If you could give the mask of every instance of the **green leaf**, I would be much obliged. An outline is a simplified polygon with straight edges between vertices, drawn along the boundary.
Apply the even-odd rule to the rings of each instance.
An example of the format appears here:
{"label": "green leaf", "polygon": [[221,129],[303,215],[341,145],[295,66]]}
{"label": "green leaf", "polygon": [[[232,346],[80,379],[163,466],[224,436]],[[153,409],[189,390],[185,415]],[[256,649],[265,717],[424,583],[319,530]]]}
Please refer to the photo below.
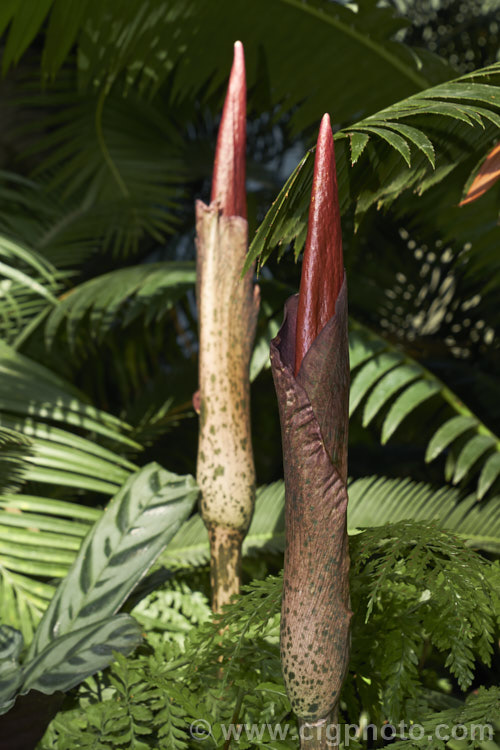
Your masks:
{"label": "green leaf", "polygon": [[[493,123],[500,114],[499,76],[500,64],[496,64],[474,72],[474,80],[466,76],[415,94],[391,105],[335,134],[340,207],[343,214],[355,200],[357,219],[374,204],[388,206],[405,191],[412,189],[421,192],[444,179],[463,162],[474,154],[479,158],[493,141],[499,129]],[[312,158],[300,163],[278,196],[252,241],[247,260],[247,267],[259,257],[261,266],[276,247],[280,258],[286,245],[293,242],[295,257],[299,256],[305,241],[313,163]],[[346,156],[341,142],[352,133],[373,133],[380,137],[356,143],[354,155]],[[379,155],[377,142],[382,138],[391,145],[393,153]],[[411,143],[418,149],[412,158],[412,169],[407,169]],[[357,178],[363,187],[361,191],[351,189]],[[482,80],[490,80],[492,84],[483,85]],[[475,102],[483,102],[488,105],[479,107]],[[401,155],[406,162],[400,162]]]}
{"label": "green leaf", "polygon": [[494,447],[496,442],[493,437],[484,435],[476,435],[471,438],[461,450],[458,456],[453,477],[453,484],[456,484],[464,478],[471,468],[485,452]]}
{"label": "green leaf", "polygon": [[11,627],[2,624],[0,627],[0,715],[4,714],[11,708],[14,703],[14,697],[20,686],[22,681],[22,671],[19,662],[20,657],[23,646],[23,636],[19,631]]}
{"label": "green leaf", "polygon": [[416,482],[410,479],[395,479],[373,476],[354,480],[349,484],[348,523],[349,534],[354,534],[360,529],[368,527],[376,527],[411,519],[417,522],[426,521],[435,521],[441,529],[448,529],[458,534],[476,547],[498,553],[500,549],[500,511],[496,497],[488,505],[478,504],[474,493],[464,497],[460,490],[448,486],[437,488],[422,482]]}
{"label": "green leaf", "polygon": [[0,411],[27,417],[38,417],[69,424],[98,433],[137,448],[133,442],[118,432],[119,428],[126,427],[120,420],[85,403],[76,389],[46,368],[15,351],[4,343],[0,341]]}
{"label": "green leaf", "polygon": [[439,392],[440,388],[439,384],[426,380],[422,380],[412,385],[408,388],[399,396],[391,407],[383,424],[381,440],[382,444],[386,443],[404,419],[421,404]]}
{"label": "green leaf", "polygon": [[[121,76],[127,84],[149,93],[161,87],[173,69],[177,71],[172,94],[174,102],[180,98],[180,93],[195,90],[207,95],[218,89],[225,82],[232,43],[244,33],[245,50],[250,60],[257,59],[259,45],[273,83],[271,107],[285,103],[288,109],[295,109],[292,123],[295,130],[307,128],[335,101],[338,120],[345,121],[351,114],[353,101],[360,102],[370,112],[409,93],[426,88],[430,83],[451,77],[452,71],[442,60],[422,49],[410,49],[393,39],[407,26],[407,21],[388,7],[381,7],[373,0],[365,0],[355,11],[347,5],[322,0],[303,2],[296,0],[257,0],[249,6],[244,0],[221,0],[215,5],[196,0],[189,4],[181,3],[166,4],[141,0],[129,0],[124,7],[111,2],[81,4],[75,0],[53,0],[43,58],[46,73],[54,74],[72,47],[76,45],[85,64],[81,66],[80,79],[84,86],[116,80]],[[8,12],[35,33],[45,17],[48,0],[29,21],[23,16],[21,0],[16,0]],[[15,42],[7,41],[10,52],[4,64],[9,65],[23,53],[29,36],[20,39],[16,34]],[[313,85],[308,73],[313,54],[317,59]],[[249,89],[256,84],[254,66],[248,65]],[[204,49],[204,65],[201,71],[194,52]],[[353,71],[348,86],[342,85],[346,70]],[[300,29],[301,45],[289,29]],[[80,29],[72,16],[81,20]],[[169,39],[167,48],[160,42]]]}
{"label": "green leaf", "polygon": [[366,402],[363,417],[363,426],[366,427],[380,410],[381,406],[385,404],[402,388],[422,376],[424,372],[420,366],[416,364],[406,364],[390,371],[380,379],[371,392]]}
{"label": "green leaf", "polygon": [[[250,555],[264,549],[275,552],[282,552],[284,545],[284,484],[281,480],[272,484],[257,489],[255,508],[250,527],[244,540],[242,550],[244,555]],[[168,567],[199,565],[205,564],[209,559],[209,544],[207,530],[199,514],[195,514],[192,518],[185,522],[170,542],[161,556],[162,563]]]}
{"label": "green leaf", "polygon": [[373,134],[377,135],[385,141],[402,156],[408,167],[411,167],[411,153],[407,141],[393,130],[387,128],[377,127],[370,125],[366,126],[366,130]]}
{"label": "green leaf", "polygon": [[349,133],[351,153],[351,165],[354,165],[356,163],[363,152],[370,139],[368,134],[360,131],[353,131]]}
{"label": "green leaf", "polygon": [[490,456],[484,464],[479,480],[477,494],[479,500],[482,499],[500,474],[500,454],[497,453]]}
{"label": "green leaf", "polygon": [[[298,237],[304,242],[307,234],[307,218],[303,209],[304,204],[309,202],[312,180],[312,172],[314,160],[313,150],[307,152],[288,179],[261,223],[247,255],[242,272],[242,277],[251,267],[258,258],[258,267],[262,266],[270,253],[264,251],[269,246],[279,246],[279,258],[283,253],[287,243]],[[307,171],[307,178],[303,178]]]}
{"label": "green leaf", "polygon": [[33,658],[28,658],[23,667],[21,693],[25,694],[30,690],[36,690],[49,695],[57,691],[67,691],[91,675],[108,666],[114,659],[113,652],[129,653],[142,642],[141,627],[129,614],[121,614],[111,617],[98,619],[93,623],[54,638]]}
{"label": "green leaf", "polygon": [[85,627],[116,612],[190,513],[198,495],[198,489],[192,477],[180,477],[162,469],[156,464],[149,464],[130,478],[109,504],[106,511],[87,536],[69,573],[59,586],[38,628],[28,654],[29,658],[34,658],[55,638],[68,633],[75,627]]}
{"label": "green leaf", "polygon": [[18,2],[15,10],[11,5],[10,12],[12,19],[6,45],[3,54],[2,69],[4,74],[12,63],[16,63],[39,31],[53,3],[53,0],[41,0],[33,7],[29,7],[21,2]]}
{"label": "green leaf", "polygon": [[455,416],[443,424],[434,435],[428,445],[425,458],[426,462],[430,462],[438,456],[458,437],[468,431],[477,427],[477,420],[471,416]]}
{"label": "green leaf", "polygon": [[18,661],[20,657],[23,647],[23,641],[22,634],[14,628],[4,625],[0,625],[0,661],[8,659]]}
{"label": "green leaf", "polygon": [[354,412],[361,401],[374,384],[384,375],[398,365],[403,361],[403,356],[395,352],[384,352],[374,357],[357,372],[351,385],[350,394],[349,412],[351,416]]}
{"label": "green leaf", "polygon": [[107,332],[118,323],[124,328],[140,315],[144,315],[146,324],[156,323],[194,284],[196,279],[195,264],[190,262],[168,262],[164,263],[146,264],[119,269],[93,279],[70,291],[48,318],[46,324],[46,342],[50,346],[61,324],[66,321],[66,332],[70,346],[75,346],[77,332],[83,322],[86,331],[90,323],[91,336],[100,341]]}
{"label": "green leaf", "polygon": [[414,144],[418,148],[419,148],[426,157],[433,168],[435,167],[435,150],[431,141],[424,132],[416,128],[400,122],[389,125],[390,129],[396,130],[400,135],[406,137],[406,139]]}
{"label": "green leaf", "polygon": [[386,350],[386,344],[381,337],[371,337],[367,335],[365,330],[356,330],[356,328],[351,328],[349,332],[349,358],[351,371],[353,371],[362,364],[380,352]]}

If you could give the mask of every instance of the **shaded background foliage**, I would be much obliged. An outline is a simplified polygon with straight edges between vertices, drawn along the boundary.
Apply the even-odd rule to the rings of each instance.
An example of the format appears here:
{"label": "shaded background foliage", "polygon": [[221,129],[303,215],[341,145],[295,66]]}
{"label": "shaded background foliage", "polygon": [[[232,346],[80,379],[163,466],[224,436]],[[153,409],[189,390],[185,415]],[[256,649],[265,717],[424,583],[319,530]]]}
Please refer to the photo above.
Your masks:
{"label": "shaded background foliage", "polygon": [[[5,6],[0,19],[3,31],[1,231],[39,256],[49,293],[58,297],[58,306],[22,287],[4,296],[3,335],[7,342],[77,386],[94,405],[132,425],[131,437],[143,450],[129,448],[128,456],[142,463],[167,457],[176,470],[194,472],[197,424],[190,404],[196,386],[196,315],[193,290],[193,201],[208,198],[215,137],[233,38],[245,41],[249,80],[248,175],[251,237],[294,165],[313,141],[320,114],[327,108],[345,132],[368,116],[426,88],[496,61],[499,50],[496,3],[423,2],[361,3],[357,12],[339,3],[279,1],[266,5],[266,14],[244,3],[221,2],[215,10],[203,2],[189,4],[88,2],[75,5],[48,1],[38,4],[28,23],[21,4]],[[359,340],[372,337],[373,372],[357,377],[361,403],[352,420],[350,471],[354,477],[374,472],[441,482],[447,450],[434,463],[424,464],[426,444],[444,422],[461,411],[462,397],[487,438],[498,431],[499,413],[495,396],[497,364],[497,189],[464,210],[456,207],[468,176],[497,134],[495,121],[464,135],[454,121],[415,119],[440,156],[445,138],[455,145],[449,158],[463,161],[442,180],[413,142],[405,146],[415,171],[405,170],[401,141],[372,138],[350,176],[348,140],[337,140],[341,190],[346,265],[350,282],[350,307]],[[266,358],[266,345],[280,318],[284,298],[298,287],[299,268],[288,250],[278,264],[273,252],[260,272],[263,297],[252,397],[257,471],[262,484],[282,475],[278,418]],[[450,390],[445,399],[423,398],[409,404],[408,417],[384,447],[379,436],[395,396],[361,414],[372,387],[392,369],[377,359],[381,346],[424,368],[422,377],[438,390],[436,376]],[[296,208],[284,209],[282,225],[268,248],[281,242],[281,254],[295,233]],[[405,174],[420,174],[439,181],[418,199],[404,187]],[[369,206],[390,174],[402,181],[381,211]],[[43,273],[18,255],[14,262],[37,281]],[[479,464],[463,472],[467,489],[475,489]],[[303,212],[308,190],[297,191],[297,208]],[[481,455],[485,460],[496,444],[493,436]],[[294,243],[297,255],[303,235]]]}
{"label": "shaded background foliage", "polygon": [[[33,7],[15,0],[0,9],[3,76],[0,86],[0,330],[0,457],[1,509],[22,509],[28,525],[47,513],[41,530],[72,542],[58,563],[48,560],[44,571],[23,557],[35,542],[30,530],[16,530],[25,547],[8,544],[13,528],[0,519],[0,573],[17,606],[30,608],[29,633],[52,595],[54,581],[64,576],[89,524],[134,469],[153,460],[178,474],[195,473],[197,424],[190,397],[197,387],[197,322],[194,292],[194,200],[208,201],[215,142],[234,39],[244,41],[248,73],[248,214],[254,254],[261,253],[262,306],[252,370],[252,419],[258,483],[263,485],[282,478],[279,420],[267,359],[269,342],[281,320],[284,300],[298,288],[312,154],[293,172],[314,141],[322,113],[329,111],[335,124],[344,245],[351,315],[352,408],[349,473],[354,477],[351,530],[395,518],[437,519],[492,556],[500,550],[498,344],[500,270],[497,185],[476,203],[459,208],[465,185],[500,133],[498,1],[362,0],[358,7],[326,0],[220,0],[217,4],[127,0],[41,0]],[[282,491],[266,489],[248,541],[247,578],[280,568]],[[195,515],[165,554],[164,563],[190,567],[207,561],[202,521]],[[68,501],[55,526],[43,501]],[[492,65],[490,73],[453,84],[445,82]],[[395,483],[362,478],[372,474],[394,478]],[[433,100],[421,94],[433,86]]]}

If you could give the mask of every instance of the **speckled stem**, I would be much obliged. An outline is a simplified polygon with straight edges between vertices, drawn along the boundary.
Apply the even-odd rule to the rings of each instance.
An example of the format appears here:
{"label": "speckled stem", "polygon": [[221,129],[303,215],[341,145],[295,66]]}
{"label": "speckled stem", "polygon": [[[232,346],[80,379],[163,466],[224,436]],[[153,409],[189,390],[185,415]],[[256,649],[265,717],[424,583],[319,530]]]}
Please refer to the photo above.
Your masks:
{"label": "speckled stem", "polygon": [[210,527],[209,532],[211,554],[210,571],[211,589],[213,593],[212,603],[214,612],[221,612],[223,606],[229,603],[232,595],[239,593],[241,581],[241,547],[244,537],[244,532],[218,525]]}
{"label": "speckled stem", "polygon": [[335,711],[328,717],[316,722],[309,722],[299,718],[299,728],[300,746],[301,750],[337,750],[339,746],[339,726],[337,722],[337,711]]}
{"label": "speckled stem", "polygon": [[311,723],[328,720],[337,707],[341,688],[348,667],[350,618],[348,577],[349,563],[346,521],[347,499],[347,445],[349,374],[347,324],[347,291],[345,278],[332,316],[304,357],[298,376],[294,376],[296,328],[298,297],[292,297],[287,302],[283,326],[271,345],[271,361],[280,412],[286,493],[285,514],[285,530],[286,538],[281,629],[281,655],[286,688],[294,711],[301,720]]}
{"label": "speckled stem", "polygon": [[208,206],[198,201],[196,207],[197,251],[197,293],[199,324],[199,368],[200,414],[197,478],[202,493],[201,514],[210,534],[212,579],[216,586],[213,592],[213,607],[216,612],[239,588],[239,566],[241,542],[250,524],[255,499],[255,473],[250,429],[249,366],[255,333],[259,302],[259,290],[254,286],[251,269],[242,280],[241,275],[247,249],[247,222],[242,217],[221,215],[218,204],[214,202]]}

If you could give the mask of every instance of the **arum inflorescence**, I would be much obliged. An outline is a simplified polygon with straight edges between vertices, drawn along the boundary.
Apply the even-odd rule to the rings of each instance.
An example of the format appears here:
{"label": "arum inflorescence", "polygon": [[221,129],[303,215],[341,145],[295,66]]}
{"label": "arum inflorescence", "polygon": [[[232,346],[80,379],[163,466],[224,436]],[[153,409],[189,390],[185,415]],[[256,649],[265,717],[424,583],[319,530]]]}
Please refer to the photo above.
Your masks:
{"label": "arum inflorescence", "polygon": [[286,302],[284,324],[271,344],[271,360],[280,413],[286,493],[285,519],[286,539],[281,630],[281,653],[285,682],[292,707],[304,726],[315,730],[303,747],[326,747],[326,737],[321,738],[321,727],[335,720],[340,690],[348,666],[350,617],[348,582],[349,561],[346,522],[347,496],[347,448],[349,375],[347,317],[347,291],[343,265],[340,221],[333,142],[329,118],[326,114],[322,120],[317,147],[306,246],[299,294]]}
{"label": "arum inflorescence", "polygon": [[247,248],[246,194],[245,189],[246,91],[244,54],[241,42],[235,42],[234,60],[218,136],[210,206],[198,201],[196,207],[197,257],[197,295],[199,322],[199,398],[200,419],[197,478],[202,493],[201,512],[209,533],[211,549],[211,577],[214,611],[219,611],[239,589],[241,545],[252,516],[255,492],[255,474],[250,431],[249,366],[255,331],[259,303],[258,288],[253,286],[253,268],[241,279]]}

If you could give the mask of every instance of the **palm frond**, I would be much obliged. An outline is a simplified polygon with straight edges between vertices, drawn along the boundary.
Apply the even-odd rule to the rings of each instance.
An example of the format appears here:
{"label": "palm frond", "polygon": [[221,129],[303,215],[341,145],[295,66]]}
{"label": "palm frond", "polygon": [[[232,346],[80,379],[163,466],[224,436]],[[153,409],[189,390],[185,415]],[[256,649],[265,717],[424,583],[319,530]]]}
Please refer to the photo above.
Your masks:
{"label": "palm frond", "polygon": [[1,600],[0,620],[22,630],[26,644],[32,640],[34,631],[56,588],[46,580],[65,577],[91,525],[102,515],[100,510],[59,500],[18,494],[5,494],[0,497],[0,582]]}
{"label": "palm frond", "polygon": [[22,478],[23,470],[25,465],[23,459],[30,442],[28,438],[16,430],[1,426],[0,429],[0,493],[5,492],[12,491],[17,488],[22,484]]}
{"label": "palm frond", "polygon": [[[412,50],[393,39],[409,23],[388,7],[379,7],[376,0],[366,0],[356,9],[323,0],[258,0],[250,5],[243,0],[222,0],[215,5],[199,0],[190,3],[149,0],[135,0],[117,4],[112,0],[82,3],[75,0],[44,0],[26,25],[21,0],[12,0],[0,17],[0,34],[11,23],[3,60],[4,69],[18,61],[49,14],[48,26],[43,57],[45,72],[54,77],[75,43],[78,48],[81,85],[108,85],[121,77],[128,89],[132,85],[144,93],[155,92],[175,68],[174,101],[194,91],[210,94],[225,82],[234,40],[243,39],[248,61],[250,89],[263,68],[267,68],[273,105],[280,104],[287,111],[294,110],[293,122],[296,130],[306,128],[335,103],[335,112],[340,122],[353,118],[353,103],[372,113],[391,102],[452,76],[452,71],[442,60],[422,49]],[[300,29],[300,43],[289,32],[290,28]],[[315,60],[315,77],[310,76],[310,60]],[[194,51],[203,49],[203,67]]]}
{"label": "palm frond", "polygon": [[[64,578],[76,556],[82,541],[91,527],[102,515],[101,510],[48,498],[12,494],[0,497],[0,562],[3,618],[18,627],[25,621],[16,618],[21,611],[29,614],[24,627],[33,628],[53,596],[54,587],[41,581],[39,577]],[[358,479],[349,483],[348,533],[354,534],[362,528],[408,519],[419,521],[435,520],[441,528],[453,530],[475,547],[496,552],[500,551],[500,511],[496,503],[478,505],[473,494],[465,497],[457,489],[448,487],[434,488],[427,484],[405,479],[390,479],[375,476]],[[255,513],[243,549],[244,555],[252,555],[260,551],[282,552],[284,547],[284,485],[281,481],[258,489]],[[181,526],[161,556],[160,562],[168,568],[183,568],[204,565],[209,561],[209,548],[207,531],[199,514],[195,514]],[[26,640],[31,640],[30,629]]]}
{"label": "palm frond", "polygon": [[351,320],[350,347],[350,357],[352,377],[350,396],[350,412],[351,416],[363,403],[362,424],[366,427],[377,417],[383,417],[381,429],[381,441],[384,445],[395,433],[403,422],[431,399],[440,399],[439,424],[427,447],[426,461],[431,462],[447,449],[448,462],[445,474],[447,480],[455,484],[480,472],[477,495],[480,500],[490,489],[500,474],[500,461],[492,458],[500,452],[500,441],[462,401],[435,375],[405,353],[356,321]]}
{"label": "palm frond", "polygon": [[[496,552],[500,551],[500,508],[497,502],[478,505],[473,494],[465,496],[457,488],[447,487],[435,488],[428,484],[407,479],[392,479],[374,476],[349,481],[348,529],[350,534],[356,534],[361,528],[379,526],[392,522],[410,519],[417,521],[435,520],[440,528],[454,531],[475,547]],[[284,482],[280,481],[258,489],[254,515],[242,549],[246,556],[264,550],[281,553],[284,549],[284,513],[285,491]],[[173,538],[161,557],[161,562],[167,567],[189,567],[207,564],[209,557],[208,535],[200,515],[196,514],[187,521]]]}
{"label": "palm frond", "polygon": [[190,262],[167,262],[146,264],[119,269],[95,278],[69,291],[49,316],[46,323],[46,341],[50,346],[60,326],[66,322],[66,335],[70,346],[74,346],[77,332],[83,323],[95,340],[100,341],[111,328],[124,328],[140,316],[144,316],[145,325],[150,325],[160,319],[194,284],[196,280],[195,264]]}
{"label": "palm frond", "polygon": [[[459,164],[473,157],[479,158],[497,135],[500,124],[500,62],[470,74],[414,95],[336,133],[339,196],[343,212],[353,201],[358,218],[373,205],[388,206],[405,191],[411,189],[420,194],[447,178]],[[248,254],[246,268],[257,259],[261,267],[277,246],[279,258],[293,240],[296,257],[300,253],[306,237],[313,164],[313,151],[309,151],[287,181],[254,237]],[[350,154],[345,146],[348,138],[350,142]]]}
{"label": "palm frond", "polygon": [[129,428],[118,419],[95,408],[85,402],[77,390],[42,366],[15,351],[6,344],[0,342],[0,427],[18,432],[27,439],[27,444],[19,449],[23,454],[18,458],[22,463],[22,480],[40,482],[112,494],[137,467],[114,451],[76,433],[80,431],[97,436],[117,446],[138,449],[138,445],[123,433]]}
{"label": "palm frond", "polygon": [[0,236],[0,274],[3,278],[0,282],[0,334],[4,340],[12,342],[31,321],[57,303],[55,295],[60,285],[60,275],[51,264],[35,252],[26,248],[4,236]]}
{"label": "palm frond", "polygon": [[[29,180],[13,172],[0,172],[0,197],[2,209],[0,213],[0,232],[17,243],[29,248],[46,262],[58,269],[68,268],[73,269],[86,258],[96,252],[99,246],[99,238],[105,234],[105,216],[95,208],[82,201],[80,196],[64,200],[61,191],[53,190],[50,194],[47,188],[47,179]],[[114,212],[110,209],[111,219],[111,223]]]}
{"label": "palm frond", "polygon": [[72,236],[81,242],[85,235],[101,241],[104,248],[112,247],[116,254],[125,255],[135,251],[140,239],[148,233],[158,241],[172,232],[179,223],[184,200],[187,171],[183,151],[184,143],[172,115],[161,101],[153,104],[142,101],[131,91],[125,100],[121,95],[88,94],[74,93],[76,82],[69,72],[46,93],[27,96],[29,106],[40,114],[30,127],[30,137],[36,141],[24,156],[41,158],[33,176],[42,181],[48,194],[58,197],[67,206],[74,206],[61,226],[55,225],[39,243],[46,255],[55,241],[68,243]]}
{"label": "palm frond", "polygon": [[467,540],[471,546],[497,553],[500,549],[500,507],[498,503],[478,504],[474,494],[464,496],[457,488],[443,487],[437,489],[423,482],[416,482],[410,479],[390,479],[383,477],[371,476],[352,481],[349,488],[348,525],[350,533],[355,534],[356,530],[411,519],[415,521],[436,521],[440,528],[450,530]]}

